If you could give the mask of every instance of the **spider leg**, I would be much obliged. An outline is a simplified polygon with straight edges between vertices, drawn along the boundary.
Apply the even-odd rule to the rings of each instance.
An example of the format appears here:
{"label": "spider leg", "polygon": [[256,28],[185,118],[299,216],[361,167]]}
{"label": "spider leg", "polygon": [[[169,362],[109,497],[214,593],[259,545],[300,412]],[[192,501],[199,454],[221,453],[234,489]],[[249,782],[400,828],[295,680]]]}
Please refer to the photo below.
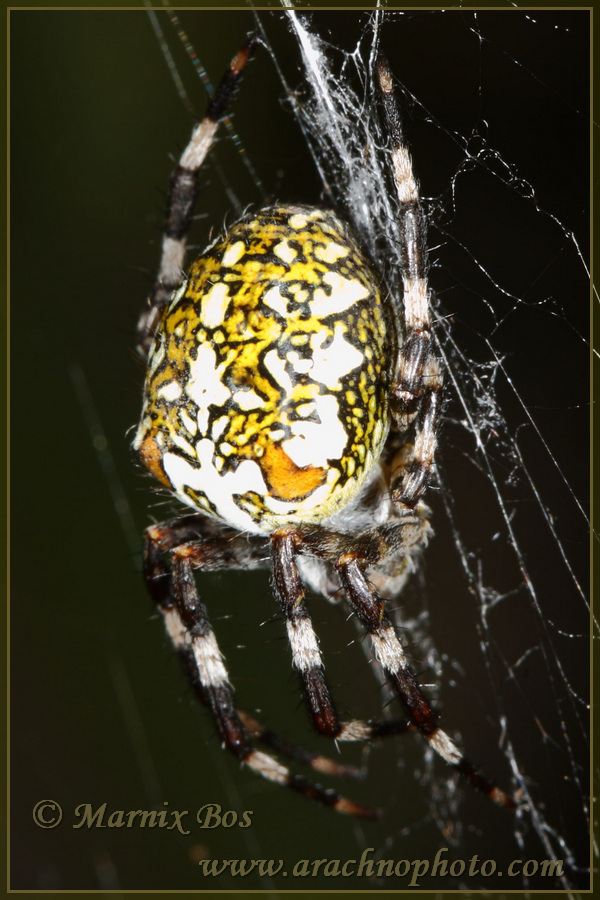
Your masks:
{"label": "spider leg", "polygon": [[[251,542],[240,537],[239,533],[224,527],[205,517],[192,515],[159,525],[151,526],[147,532],[145,555],[145,571],[149,588],[155,600],[161,608],[168,603],[169,573],[164,564],[164,553],[183,543],[197,541],[201,536],[204,541],[202,551],[202,567],[205,571],[236,568],[246,570],[266,567],[268,559],[268,547],[255,538]],[[361,777],[361,771],[352,766],[344,765],[319,754],[313,753],[288,741],[238,708],[237,713],[248,733],[280,754],[321,772],[339,777]],[[186,671],[193,676],[191,680],[198,687],[195,675],[186,662]],[[209,550],[208,542],[210,534],[214,536]],[[205,696],[201,696],[202,702],[206,704]]]}
{"label": "spider leg", "polygon": [[260,722],[238,709],[238,714],[251,737],[269,746],[278,753],[322,773],[339,777],[354,778],[362,778],[364,774],[362,770],[350,765],[345,765],[322,755],[314,753],[288,741],[270,729],[266,729]]}
{"label": "spider leg", "polygon": [[411,463],[392,484],[392,495],[395,502],[413,509],[426,488],[433,467],[437,441],[436,437],[441,407],[442,378],[438,359],[434,355],[435,348],[430,318],[431,298],[427,280],[428,259],[427,252],[427,217],[421,201],[417,182],[414,176],[411,159],[402,134],[401,120],[390,73],[384,59],[379,59],[378,64],[379,83],[388,129],[392,138],[392,166],[399,204],[398,212],[400,232],[402,236],[402,268],[404,315],[404,341],[401,351],[398,370],[392,390],[397,405],[393,411],[397,429],[404,431],[416,420],[414,444]]}
{"label": "spider leg", "polygon": [[276,532],[271,538],[272,552],[273,591],[285,617],[288,638],[292,653],[293,664],[300,674],[308,708],[317,733],[332,737],[339,737],[341,725],[327,686],[320,650],[305,601],[305,594],[295,561],[296,548],[296,535],[292,530]]}
{"label": "spider leg", "polygon": [[[250,742],[245,722],[253,722],[237,712],[223,656],[210,623],[206,607],[199,595],[193,573],[195,568],[211,569],[240,567],[247,569],[249,559],[257,567],[264,563],[264,543],[259,539],[254,553],[248,549],[254,544],[234,531],[229,538],[210,537],[198,541],[198,535],[205,521],[200,517],[192,516],[161,526],[151,526],[146,534],[145,567],[149,588],[160,609],[168,632],[190,681],[204,705],[208,707],[225,748],[252,770],[266,779],[286,787],[343,813],[368,818],[378,817],[378,811],[355,803],[332,790],[326,789],[292,773],[273,756],[255,749]],[[177,542],[192,533],[195,539],[186,543]],[[331,763],[330,770],[335,774],[350,774],[337,771],[336,763]],[[166,550],[170,558],[170,568],[164,563]],[[288,754],[294,756],[294,746],[287,744]],[[326,762],[313,767],[325,771]]]}
{"label": "spider leg", "polygon": [[[442,376],[435,350],[431,321],[432,296],[428,286],[427,219],[413,171],[412,163],[402,132],[401,120],[390,71],[381,57],[378,61],[378,79],[388,129],[392,139],[392,168],[399,203],[398,214],[401,238],[404,317],[404,333],[397,374],[392,389],[395,405],[392,409],[397,430],[404,433],[414,422],[414,444],[405,446],[396,456],[391,486],[393,501],[406,509],[415,510],[427,486],[434,464],[442,397]],[[393,625],[385,613],[384,602],[366,576],[365,569],[373,560],[364,556],[358,547],[342,555],[337,562],[338,573],[350,604],[370,634],[376,657],[404,708],[409,721],[420,731],[435,751],[477,788],[499,804],[511,808],[515,807],[514,800],[479,773],[437,723],[437,715],[429,704],[409,666]]]}
{"label": "spider leg", "polygon": [[[366,576],[365,570],[401,548],[405,553],[422,542],[423,517],[416,511],[405,515],[401,522],[383,525],[353,537],[315,526],[281,530],[272,536],[273,554],[274,588],[286,616],[294,663],[302,676],[307,704],[317,728],[322,719],[336,724],[338,731],[327,732],[338,739],[361,740],[394,734],[412,727],[420,732],[436,752],[480,791],[502,806],[516,808],[514,800],[476,770],[448,735],[438,726],[436,713],[427,700],[410,668],[395,629],[385,611],[384,602]],[[338,721],[325,684],[321,656],[306,606],[294,558],[300,552],[333,562],[350,605],[370,635],[376,658],[405,711],[407,723],[368,723],[352,721],[345,724]]]}
{"label": "spider leg", "polygon": [[[300,529],[286,528],[275,532],[271,537],[272,553],[273,591],[284,615],[293,663],[301,678],[306,703],[314,728],[319,734],[342,741],[366,741],[404,732],[411,727],[411,723],[404,720],[396,722],[367,722],[359,720],[340,721],[325,679],[325,671],[317,639],[305,600],[305,593],[295,560],[297,554],[312,547],[317,555],[338,558],[349,540],[348,536],[320,529],[308,532],[305,537]],[[397,526],[395,539],[394,544],[400,539]],[[366,536],[361,547],[369,540]]]}
{"label": "spider leg", "polygon": [[163,309],[173,292],[181,283],[186,243],[198,189],[198,173],[213,144],[219,124],[235,91],[244,68],[257,41],[256,36],[251,36],[234,58],[218,86],[214,97],[209,104],[205,116],[195,129],[172,176],[167,203],[167,216],[158,274],[146,308],[138,322],[138,353],[146,359]]}
{"label": "spider leg", "polygon": [[160,608],[164,604],[169,605],[170,573],[165,563],[165,553],[183,544],[197,543],[203,550],[202,561],[195,564],[205,571],[216,571],[229,568],[248,571],[267,568],[269,559],[268,542],[255,538],[249,541],[237,532],[201,515],[190,515],[150,526],[146,531],[144,546],[144,574],[149,592]]}
{"label": "spider leg", "polygon": [[502,806],[515,809],[515,801],[477,771],[447,734],[437,725],[437,715],[426,699],[415,677],[411,671],[393,625],[385,612],[384,602],[366,578],[363,565],[355,554],[346,554],[340,558],[337,565],[339,576],[350,604],[370,635],[375,655],[393,689],[403,705],[407,718],[444,760],[459,771],[472,785]]}

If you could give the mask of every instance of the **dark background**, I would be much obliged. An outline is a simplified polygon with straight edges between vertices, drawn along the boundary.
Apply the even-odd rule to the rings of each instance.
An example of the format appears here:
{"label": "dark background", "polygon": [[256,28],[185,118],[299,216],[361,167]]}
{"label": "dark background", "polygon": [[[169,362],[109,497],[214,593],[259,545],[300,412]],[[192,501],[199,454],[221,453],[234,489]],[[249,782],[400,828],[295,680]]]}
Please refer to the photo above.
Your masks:
{"label": "dark background", "polygon": [[[201,880],[198,857],[280,859],[355,858],[368,846],[390,859],[432,859],[439,846],[450,846],[449,858],[542,859],[547,855],[527,814],[519,821],[461,785],[444,794],[449,775],[441,762],[425,765],[422,743],[410,735],[362,755],[358,748],[344,749],[344,759],[365,760],[369,778],[343,786],[349,796],[387,808],[381,823],[356,823],[255,778],[225,754],[186,686],[139,576],[138,536],[150,521],[167,517],[172,509],[137,468],[128,445],[139,409],[143,370],[133,351],[135,322],[157,265],[164,198],[172,161],[188,139],[193,121],[177,95],[145,12],[12,11],[11,18],[11,140],[12,750],[12,887],[20,889],[390,889],[407,885],[353,879]],[[564,476],[563,481],[505,379],[498,378],[497,395],[584,590],[587,584],[588,536],[564,482],[586,505],[588,470],[588,298],[584,267],[565,232],[572,230],[587,259],[589,143],[587,13],[481,13],[390,13],[383,44],[395,76],[419,102],[407,103],[408,134],[425,196],[440,198],[432,213],[441,228],[431,230],[434,284],[461,348],[481,360],[489,337]],[[488,653],[481,653],[481,622],[461,570],[439,492],[432,492],[436,536],[427,552],[422,574],[400,599],[407,618],[429,609],[429,633],[444,664],[442,679],[428,668],[426,651],[408,634],[410,656],[425,685],[440,682],[444,725],[503,787],[512,776],[501,748],[499,715],[509,715],[516,755],[539,809],[575,853],[566,877],[570,886],[587,886],[587,832],[574,772],[585,786],[588,748],[561,678],[547,683],[543,627],[506,539],[494,493],[464,430],[451,425],[462,413],[449,402],[441,466],[466,545],[480,557],[486,581],[508,596],[489,615]],[[205,577],[204,590],[242,707],[262,710],[265,722],[293,739],[321,748],[309,730],[266,574]],[[585,696],[589,670],[586,615],[526,484],[523,466],[515,489],[508,483],[515,461],[491,449],[525,554],[524,560],[573,694]],[[258,51],[236,100],[234,123],[270,197],[318,203],[321,189],[267,53]],[[108,809],[196,809],[207,801],[254,813],[252,829],[201,831],[188,816],[192,832],[71,828],[76,805],[108,803]],[[341,610],[317,601],[311,605],[341,709],[368,716],[381,709],[380,693]],[[214,82],[253,24],[249,12],[181,12],[180,17]],[[198,245],[234,205],[212,165],[199,203]],[[216,154],[241,207],[262,201],[229,142],[221,141]],[[349,50],[354,46],[365,15],[339,12],[318,14],[318,31]],[[263,13],[263,21],[294,87],[302,80],[280,14]],[[162,21],[196,110],[204,109],[203,91],[164,17]],[[454,174],[484,138],[500,154],[455,183],[454,206],[448,189]],[[31,808],[43,798],[60,802],[65,818],[55,830],[33,825]],[[524,888],[526,884],[448,878],[421,881],[421,888]],[[534,187],[537,204],[525,200],[529,189],[489,176],[507,167]]]}

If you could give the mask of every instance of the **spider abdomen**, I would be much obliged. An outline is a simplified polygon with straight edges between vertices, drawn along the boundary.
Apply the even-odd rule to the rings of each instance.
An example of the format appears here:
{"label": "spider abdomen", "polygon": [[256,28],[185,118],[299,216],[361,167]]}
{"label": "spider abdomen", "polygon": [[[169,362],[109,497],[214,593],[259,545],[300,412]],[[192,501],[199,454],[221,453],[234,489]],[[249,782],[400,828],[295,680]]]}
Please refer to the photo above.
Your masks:
{"label": "spider abdomen", "polygon": [[389,429],[388,396],[396,355],[396,340],[391,317],[372,268],[343,223],[333,213],[304,207],[274,207],[250,214],[223,234],[192,264],[185,280],[166,306],[149,355],[143,414],[134,444],[143,464],[184,502],[241,530],[267,534],[283,524],[323,521],[354,497],[380,454]]}

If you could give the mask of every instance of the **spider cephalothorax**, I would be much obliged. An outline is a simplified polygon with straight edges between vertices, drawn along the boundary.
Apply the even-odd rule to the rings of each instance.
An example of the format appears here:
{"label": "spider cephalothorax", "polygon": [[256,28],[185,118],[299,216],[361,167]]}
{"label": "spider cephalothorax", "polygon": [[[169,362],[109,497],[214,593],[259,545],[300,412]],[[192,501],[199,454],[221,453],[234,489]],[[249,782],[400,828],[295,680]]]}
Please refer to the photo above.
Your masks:
{"label": "spider cephalothorax", "polygon": [[[251,212],[215,240],[180,277],[200,169],[254,42],[252,38],[232,63],[173,175],[159,276],[139,328],[140,349],[148,364],[143,411],[134,446],[145,467],[196,514],[147,529],[145,559],[147,582],[194,687],[212,713],[225,747],[256,772],[346,813],[369,816],[375,812],[293,774],[272,755],[254,749],[253,739],[269,743],[279,752],[335,775],[349,774],[349,768],[289,745],[236,708],[224,661],[194,580],[193,569],[262,568],[271,561],[274,592],[285,620],[293,658],[316,731],[339,740],[366,740],[414,727],[442,757],[499,804],[512,807],[514,801],[476,772],[443,730],[411,671],[383,601],[398,592],[431,531],[422,497],[434,464],[442,382],[431,331],[426,248],[426,219],[403,138],[390,74],[383,60],[378,64],[378,89],[391,142],[390,167],[397,194],[398,230],[402,237],[403,314],[381,288],[376,271],[345,224],[333,212],[301,206],[277,206]],[[328,691],[321,654],[304,597],[303,581],[326,596],[341,588],[351,609],[370,636],[375,657],[401,703],[407,719],[396,722],[341,721]]]}

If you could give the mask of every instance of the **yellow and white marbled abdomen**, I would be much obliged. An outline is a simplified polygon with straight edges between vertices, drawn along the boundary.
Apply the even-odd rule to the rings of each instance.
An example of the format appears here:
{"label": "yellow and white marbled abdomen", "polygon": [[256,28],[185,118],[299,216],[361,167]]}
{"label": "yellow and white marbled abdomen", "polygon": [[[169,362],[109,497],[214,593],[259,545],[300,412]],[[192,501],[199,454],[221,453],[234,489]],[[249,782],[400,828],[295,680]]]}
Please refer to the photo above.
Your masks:
{"label": "yellow and white marbled abdomen", "polygon": [[336,513],[357,494],[381,452],[389,428],[388,393],[397,351],[392,319],[372,269],[345,226],[333,213],[301,207],[274,207],[247,216],[218,238],[192,265],[185,281],[166,306],[150,352],[142,415],[134,445],[144,465],[183,502],[238,529],[255,533],[269,533],[284,524],[323,521]]}

